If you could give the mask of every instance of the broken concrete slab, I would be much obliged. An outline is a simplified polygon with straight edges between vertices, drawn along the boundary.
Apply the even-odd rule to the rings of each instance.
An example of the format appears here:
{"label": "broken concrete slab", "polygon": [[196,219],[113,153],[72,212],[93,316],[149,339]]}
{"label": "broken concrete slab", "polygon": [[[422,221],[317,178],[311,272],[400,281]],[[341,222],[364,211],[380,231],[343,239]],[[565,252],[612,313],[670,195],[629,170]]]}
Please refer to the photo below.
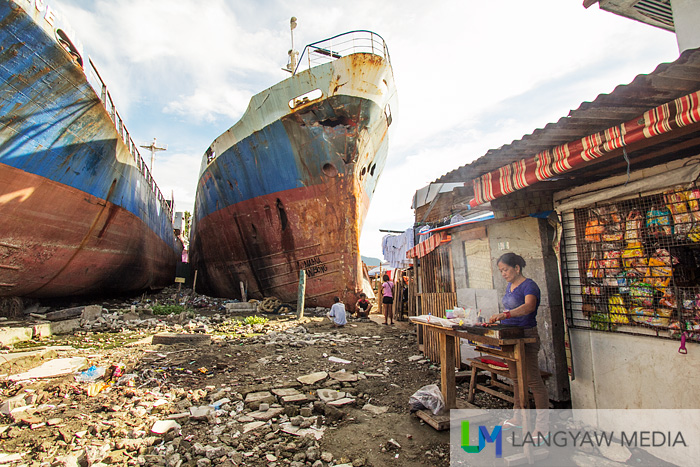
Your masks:
{"label": "broken concrete slab", "polygon": [[314,400],[305,394],[299,393],[299,394],[284,396],[282,398],[282,402],[286,404],[304,403],[312,400]]}
{"label": "broken concrete slab", "polygon": [[301,376],[296,379],[302,384],[309,385],[314,384],[327,378],[328,377],[328,373],[324,371],[320,371],[322,372],[317,372]]}
{"label": "broken concrete slab", "polygon": [[211,335],[205,334],[196,334],[174,333],[158,333],[153,336],[152,341],[152,345],[169,345],[182,344],[199,345],[211,343]]}
{"label": "broken concrete slab", "polygon": [[323,388],[317,390],[317,395],[322,402],[326,403],[344,398],[347,394],[344,392],[340,392],[335,390]]}
{"label": "broken concrete slab", "polygon": [[268,391],[261,391],[263,392],[248,393],[244,401],[246,405],[256,408],[262,403],[272,403],[276,402],[276,398],[273,394]]}
{"label": "broken concrete slab", "polygon": [[302,428],[299,426],[295,426],[290,422],[280,423],[280,428],[283,432],[297,436],[303,437],[307,435],[312,435],[316,440],[320,440],[324,433],[326,427],[316,428],[318,427],[313,426],[306,428]]}
{"label": "broken concrete slab", "polygon": [[355,403],[355,399],[353,398],[345,397],[340,399],[328,402],[327,405],[329,405],[335,407],[340,407],[346,405],[354,404]]}
{"label": "broken concrete slab", "polygon": [[258,304],[255,302],[235,302],[233,303],[226,303],[224,306],[228,312],[252,312],[254,313],[258,311]]}
{"label": "broken concrete slab", "polygon": [[252,431],[266,425],[266,422],[260,421],[255,421],[253,422],[247,423],[247,424],[243,426],[243,433],[248,433],[246,432]]}
{"label": "broken concrete slab", "polygon": [[87,366],[87,359],[83,357],[73,357],[69,358],[62,358],[56,359],[46,362],[40,366],[23,373],[9,376],[8,379],[12,381],[22,381],[32,379],[50,378],[74,373]]}
{"label": "broken concrete slab", "polygon": [[299,391],[293,388],[274,388],[270,390],[274,394],[279,397],[281,397],[300,394]]}
{"label": "broken concrete slab", "polygon": [[46,313],[46,319],[50,321],[59,321],[74,318],[80,317],[82,314],[85,307],[77,307],[69,308],[52,312]]}
{"label": "broken concrete slab", "polygon": [[207,420],[210,416],[214,416],[215,412],[213,408],[209,406],[194,406],[189,408],[190,414],[190,418],[194,420]]}
{"label": "broken concrete slab", "polygon": [[358,375],[353,373],[342,370],[341,371],[330,373],[329,375],[331,378],[341,382],[356,382],[358,379]]}
{"label": "broken concrete slab", "polygon": [[249,413],[248,416],[256,420],[263,421],[267,421],[278,416],[284,412],[284,408],[281,407],[277,408],[270,408],[264,411],[257,411]]}
{"label": "broken concrete slab", "polygon": [[362,408],[362,409],[375,415],[380,415],[385,413],[388,411],[388,407],[377,406],[367,403]]}

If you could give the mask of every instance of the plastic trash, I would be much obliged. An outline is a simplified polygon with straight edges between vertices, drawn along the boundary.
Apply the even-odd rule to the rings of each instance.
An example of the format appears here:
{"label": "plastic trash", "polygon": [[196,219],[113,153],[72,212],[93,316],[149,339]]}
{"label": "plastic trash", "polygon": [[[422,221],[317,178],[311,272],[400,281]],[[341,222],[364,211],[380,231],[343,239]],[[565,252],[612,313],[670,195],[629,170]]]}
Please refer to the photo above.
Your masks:
{"label": "plastic trash", "polygon": [[76,381],[82,382],[91,381],[95,381],[104,375],[106,370],[102,367],[97,367],[94,365],[80,373],[75,377]]}
{"label": "plastic trash", "polygon": [[445,405],[441,391],[437,385],[427,385],[422,387],[418,390],[409,398],[410,412],[413,413],[419,410],[430,410],[434,415],[441,411]]}

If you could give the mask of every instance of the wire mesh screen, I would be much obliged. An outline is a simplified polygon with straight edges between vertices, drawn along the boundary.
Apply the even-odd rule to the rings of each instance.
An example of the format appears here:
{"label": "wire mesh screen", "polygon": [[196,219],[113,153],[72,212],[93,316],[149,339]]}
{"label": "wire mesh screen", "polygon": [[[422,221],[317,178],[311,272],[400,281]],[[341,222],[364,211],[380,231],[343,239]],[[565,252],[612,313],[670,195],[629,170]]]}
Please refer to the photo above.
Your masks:
{"label": "wire mesh screen", "polygon": [[700,340],[700,189],[696,186],[672,189],[648,196],[639,196],[618,202],[600,203],[590,207],[562,213],[563,232],[562,239],[562,273],[565,290],[565,304],[568,326],[603,331],[650,335],[668,338],[679,338],[684,330],[690,339]]}

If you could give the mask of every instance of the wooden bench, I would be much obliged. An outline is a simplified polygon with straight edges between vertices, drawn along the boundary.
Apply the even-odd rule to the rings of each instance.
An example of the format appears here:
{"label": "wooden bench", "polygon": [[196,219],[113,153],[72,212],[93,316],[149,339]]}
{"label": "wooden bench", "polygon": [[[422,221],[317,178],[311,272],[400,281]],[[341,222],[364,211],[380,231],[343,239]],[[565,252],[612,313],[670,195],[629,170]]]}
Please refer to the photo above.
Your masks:
{"label": "wooden bench", "polygon": [[[494,366],[483,362],[478,358],[472,358],[468,360],[471,367],[471,374],[468,398],[468,403],[473,403],[476,390],[480,390],[506,401],[514,403],[514,397],[498,390],[505,390],[514,393],[514,389],[512,383],[506,383],[499,380],[498,375],[509,378],[509,370],[505,368],[503,369],[498,369]],[[476,380],[478,371],[490,371],[491,377],[489,385],[478,384]],[[551,376],[551,373],[543,370],[540,370],[543,379],[545,380]],[[506,362],[489,356],[488,358],[492,360]],[[533,394],[528,393],[531,399]]]}

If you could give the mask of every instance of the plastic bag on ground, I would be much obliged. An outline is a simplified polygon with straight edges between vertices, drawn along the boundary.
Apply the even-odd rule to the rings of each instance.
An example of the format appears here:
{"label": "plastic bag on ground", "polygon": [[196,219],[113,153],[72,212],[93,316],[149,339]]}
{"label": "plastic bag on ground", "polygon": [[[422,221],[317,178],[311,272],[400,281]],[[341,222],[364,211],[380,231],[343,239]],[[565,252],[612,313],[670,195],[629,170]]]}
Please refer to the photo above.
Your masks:
{"label": "plastic bag on ground", "polygon": [[441,411],[445,405],[441,391],[437,385],[426,385],[418,390],[409,398],[410,412],[412,413],[421,410],[430,410],[434,415]]}

